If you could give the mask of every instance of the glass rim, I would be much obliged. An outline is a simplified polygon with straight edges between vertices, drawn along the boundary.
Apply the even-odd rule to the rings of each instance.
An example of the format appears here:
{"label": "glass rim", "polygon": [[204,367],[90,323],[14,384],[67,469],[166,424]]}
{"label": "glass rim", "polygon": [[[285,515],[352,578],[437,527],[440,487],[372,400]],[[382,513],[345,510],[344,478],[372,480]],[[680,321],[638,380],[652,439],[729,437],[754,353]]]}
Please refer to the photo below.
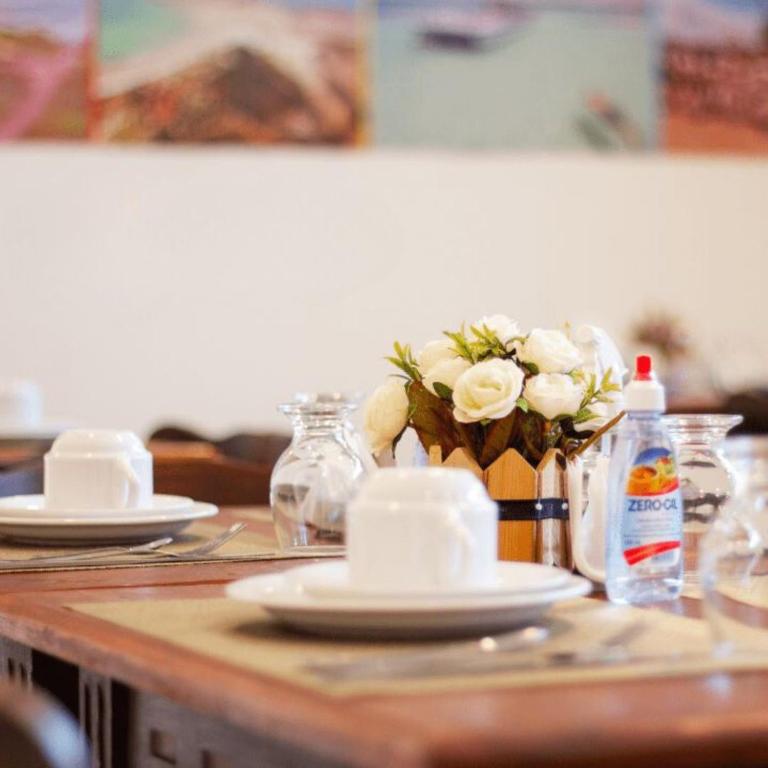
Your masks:
{"label": "glass rim", "polygon": [[726,433],[743,422],[745,418],[740,414],[666,414],[662,417],[664,425],[671,431],[678,432],[697,432],[716,431]]}
{"label": "glass rim", "polygon": [[364,398],[363,392],[351,392],[351,393],[336,391],[315,392],[299,391],[294,393],[289,404],[299,404],[303,405],[314,404],[345,404],[354,406],[358,406]]}
{"label": "glass rim", "polygon": [[277,405],[277,410],[286,415],[290,416],[294,415],[311,416],[333,416],[342,415],[353,411],[358,407],[357,403],[348,400],[332,401],[313,401],[303,402],[294,400],[287,402],[281,403]]}

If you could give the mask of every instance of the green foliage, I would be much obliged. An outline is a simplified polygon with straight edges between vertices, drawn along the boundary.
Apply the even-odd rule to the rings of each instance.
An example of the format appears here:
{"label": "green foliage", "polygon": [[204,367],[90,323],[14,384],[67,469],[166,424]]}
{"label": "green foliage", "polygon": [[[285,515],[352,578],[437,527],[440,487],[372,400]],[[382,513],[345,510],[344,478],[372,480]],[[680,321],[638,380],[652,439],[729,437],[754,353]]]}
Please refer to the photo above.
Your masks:
{"label": "green foliage", "polygon": [[412,353],[410,345],[402,345],[396,341],[394,345],[395,356],[388,356],[386,359],[406,374],[407,378],[413,381],[421,381],[422,377],[418,369],[417,363]]}
{"label": "green foliage", "polygon": [[483,360],[493,358],[507,358],[509,355],[504,345],[493,331],[492,331],[485,325],[480,327],[470,326],[470,330],[476,340],[472,343],[475,349],[479,360]]}
{"label": "green foliage", "polygon": [[521,362],[522,367],[526,369],[530,375],[539,375],[540,371],[537,365],[533,363],[529,362]]}
{"label": "green foliage", "polygon": [[452,403],[453,390],[446,385],[440,382],[435,382],[433,386],[436,393],[439,397]]}
{"label": "green foliage", "polygon": [[467,360],[473,365],[478,361],[477,350],[474,344],[465,336],[463,325],[461,330],[457,332],[444,331],[444,335],[453,341],[457,352],[459,356]]}
{"label": "green foliage", "polygon": [[573,423],[576,424],[587,422],[596,417],[596,414],[587,407],[582,407],[572,418]]}

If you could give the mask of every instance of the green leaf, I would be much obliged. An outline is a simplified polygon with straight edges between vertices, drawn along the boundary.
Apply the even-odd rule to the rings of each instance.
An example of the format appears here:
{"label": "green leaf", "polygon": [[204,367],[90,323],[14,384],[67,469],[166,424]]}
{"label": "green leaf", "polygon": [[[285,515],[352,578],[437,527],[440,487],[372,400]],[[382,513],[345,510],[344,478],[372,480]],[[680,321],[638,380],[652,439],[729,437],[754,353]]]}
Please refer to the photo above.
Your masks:
{"label": "green leaf", "polygon": [[597,416],[595,413],[588,408],[585,407],[580,409],[572,418],[574,424],[577,424],[589,421]]}
{"label": "green leaf", "polygon": [[411,349],[410,345],[403,346],[396,340],[393,345],[395,356],[385,358],[391,363],[401,370],[411,379],[418,382],[422,377]]}
{"label": "green leaf", "polygon": [[525,362],[521,364],[533,375],[539,375],[540,371],[537,365],[529,362]]}
{"label": "green leaf", "polygon": [[475,363],[477,359],[473,346],[466,337],[463,331],[459,332],[454,332],[444,331],[444,335],[453,341],[456,346],[456,350],[460,357],[466,359],[473,364]]}
{"label": "green leaf", "polygon": [[529,405],[523,397],[519,397],[516,402],[516,407],[520,409],[522,412],[527,413],[529,412]]}
{"label": "green leaf", "polygon": [[439,397],[445,400],[452,401],[453,390],[446,385],[440,382],[434,382],[433,386],[436,393]]}

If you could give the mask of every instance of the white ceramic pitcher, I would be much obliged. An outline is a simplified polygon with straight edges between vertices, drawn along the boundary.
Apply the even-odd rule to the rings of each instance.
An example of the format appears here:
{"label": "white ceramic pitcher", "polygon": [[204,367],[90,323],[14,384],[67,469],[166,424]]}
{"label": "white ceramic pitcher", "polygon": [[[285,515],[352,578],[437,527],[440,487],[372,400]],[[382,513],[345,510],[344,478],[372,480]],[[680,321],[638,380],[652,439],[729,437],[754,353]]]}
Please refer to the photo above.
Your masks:
{"label": "white ceramic pitcher", "polygon": [[596,458],[594,466],[589,474],[587,492],[587,505],[584,509],[584,471],[583,462],[579,457],[569,460],[567,469],[572,550],[574,563],[580,573],[595,582],[604,583],[606,577],[605,562],[607,507],[606,503],[609,457],[601,454]]}

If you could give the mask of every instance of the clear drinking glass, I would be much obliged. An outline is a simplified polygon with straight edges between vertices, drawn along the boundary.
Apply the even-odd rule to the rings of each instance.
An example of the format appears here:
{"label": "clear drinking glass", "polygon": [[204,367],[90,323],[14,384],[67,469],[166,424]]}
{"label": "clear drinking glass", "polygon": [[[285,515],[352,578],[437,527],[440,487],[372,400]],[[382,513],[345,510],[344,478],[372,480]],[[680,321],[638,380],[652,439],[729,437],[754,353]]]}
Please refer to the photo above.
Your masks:
{"label": "clear drinking glass", "polygon": [[294,428],[293,440],[274,466],[270,487],[270,499],[278,542],[283,550],[310,550],[325,553],[344,552],[346,504],[354,495],[365,472],[365,462],[360,445],[349,417],[357,406],[356,402],[339,395],[308,395],[303,393],[291,402],[279,405],[278,409],[288,417]]}
{"label": "clear drinking glass", "polygon": [[736,494],[758,498],[763,497],[768,498],[768,435],[739,435],[726,440],[724,450],[730,464],[736,470]]}
{"label": "clear drinking glass", "polygon": [[728,432],[742,421],[742,417],[738,415],[704,414],[677,414],[664,416],[664,422],[678,454],[678,467],[684,513],[683,527],[684,545],[684,576],[687,583],[696,583],[698,579],[698,564],[699,542],[735,490],[735,474],[723,451],[723,443]]}
{"label": "clear drinking glass", "polygon": [[766,631],[768,612],[768,564],[765,547],[765,510],[762,505],[745,496],[731,501],[720,513],[700,540],[699,557],[699,581],[704,612],[712,631],[713,649],[716,655],[725,656],[764,654],[768,648],[768,635]]}

